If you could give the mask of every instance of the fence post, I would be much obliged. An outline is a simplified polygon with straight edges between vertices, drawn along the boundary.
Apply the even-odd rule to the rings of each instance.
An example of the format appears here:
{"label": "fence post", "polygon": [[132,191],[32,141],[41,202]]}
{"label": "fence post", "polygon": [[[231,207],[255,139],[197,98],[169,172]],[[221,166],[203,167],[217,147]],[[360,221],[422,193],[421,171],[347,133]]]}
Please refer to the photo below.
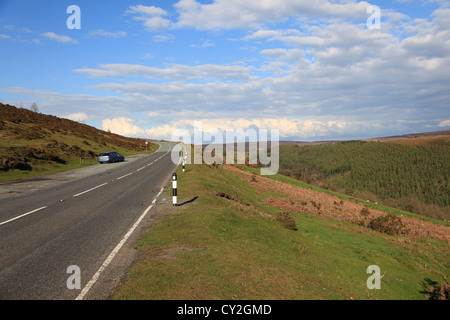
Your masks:
{"label": "fence post", "polygon": [[175,173],[173,173],[172,181],[173,195],[173,206],[177,206],[177,174]]}

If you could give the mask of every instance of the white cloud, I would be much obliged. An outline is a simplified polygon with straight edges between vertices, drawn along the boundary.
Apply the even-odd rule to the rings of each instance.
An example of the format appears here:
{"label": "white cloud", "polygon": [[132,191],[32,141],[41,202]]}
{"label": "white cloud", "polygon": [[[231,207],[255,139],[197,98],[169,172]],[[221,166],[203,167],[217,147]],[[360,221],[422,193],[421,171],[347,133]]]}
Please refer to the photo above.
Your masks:
{"label": "white cloud", "polygon": [[102,126],[103,130],[112,132],[120,135],[129,136],[134,136],[136,137],[145,135],[145,130],[135,125],[133,120],[129,118],[121,117],[111,119],[104,119],[102,122]]}
{"label": "white cloud", "polygon": [[215,43],[212,41],[208,39],[206,40],[205,40],[200,44],[192,44],[191,47],[198,48],[205,48],[215,46]]}
{"label": "white cloud", "polygon": [[179,15],[179,19],[174,25],[179,28],[182,27],[195,28],[200,30],[221,29],[248,28],[257,28],[265,25],[279,22],[283,22],[290,18],[296,19],[300,17],[315,17],[324,16],[342,19],[359,19],[367,16],[366,10],[369,5],[366,1],[357,2],[333,3],[326,0],[318,0],[314,1],[304,0],[287,0],[271,1],[249,0],[244,1],[238,0],[216,0],[211,3],[205,4],[200,3],[195,0],[181,0],[174,5]]}
{"label": "white cloud", "polygon": [[170,34],[158,34],[154,36],[153,37],[153,41],[156,42],[160,43],[161,42],[173,41],[174,40],[174,36]]}
{"label": "white cloud", "polygon": [[135,6],[130,6],[126,13],[135,15],[133,20],[139,21],[143,21],[144,25],[148,31],[152,31],[169,28],[171,25],[171,20],[161,17],[168,15],[167,11],[157,7],[151,6],[137,5]]}
{"label": "white cloud", "polygon": [[[194,120],[203,120],[205,130],[216,128],[223,130],[240,128],[245,129],[251,126],[262,128],[276,128],[280,130],[280,138],[285,139],[316,140],[371,137],[384,135],[387,133],[418,132],[434,120],[427,121],[423,114],[436,115],[432,107],[429,111],[420,110],[421,121],[410,121],[417,119],[413,107],[405,108],[390,104],[373,107],[373,101],[379,93],[362,92],[359,102],[352,97],[337,91],[328,96],[320,90],[310,97],[298,95],[298,88],[294,82],[292,90],[285,86],[290,82],[286,80],[272,89],[264,89],[264,82],[257,86],[253,83],[243,84],[231,84],[211,83],[206,85],[174,83],[164,85],[144,83],[122,85],[118,84],[104,84],[102,88],[122,93],[125,97],[98,97],[87,95],[69,95],[40,90],[30,90],[22,88],[10,88],[2,92],[27,95],[32,101],[43,101],[39,104],[42,112],[57,115],[63,106],[91,116],[87,121],[102,119],[102,128],[123,135],[161,139],[168,139],[174,130],[192,127]],[[135,114],[141,114],[143,122],[133,119]],[[86,115],[79,114],[77,119],[82,119]],[[406,103],[402,96],[399,103]],[[74,114],[65,116],[75,118]]]}
{"label": "white cloud", "polygon": [[[429,19],[410,20],[389,10],[380,30],[368,30],[365,24],[366,10],[361,10],[362,19],[354,23],[343,19],[363,7],[364,3],[344,0],[333,4],[323,1],[308,2],[311,8],[302,12],[302,18],[296,19],[300,9],[307,5],[302,1],[228,1],[229,10],[222,10],[226,3],[220,0],[206,4],[184,0],[174,6],[180,15],[172,21],[167,20],[175,16],[159,7],[131,6],[128,13],[144,24],[150,21],[148,30],[184,28],[211,29],[251,28],[246,35],[241,33],[232,40],[257,49],[246,51],[242,60],[226,65],[213,63],[196,65],[174,64],[159,67],[134,64],[100,64],[96,67],[75,69],[76,73],[102,79],[87,88],[107,92],[109,96],[98,97],[89,94],[67,95],[49,91],[20,88],[6,88],[7,93],[28,95],[30,101],[42,101],[39,108],[58,114],[63,106],[91,116],[90,120],[105,119],[104,125],[114,132],[132,135],[147,135],[155,138],[170,134],[177,126],[190,125],[197,119],[208,119],[211,126],[223,127],[270,126],[280,128],[281,137],[302,139],[319,138],[327,139],[361,135],[378,136],[388,133],[417,132],[431,123],[436,127],[437,119],[448,119],[450,104],[450,28],[447,9],[437,9]],[[199,45],[222,44],[217,33],[210,33],[197,38]],[[180,33],[158,34],[153,36],[153,41],[173,39]],[[146,117],[147,125],[133,120],[136,113]],[[333,18],[309,19],[305,17],[320,17],[323,13]],[[166,21],[160,24],[152,18],[161,18]],[[439,123],[441,127],[449,125],[446,120]],[[227,31],[221,31],[220,36],[223,40]],[[329,10],[345,8],[348,12]],[[394,31],[394,20],[399,23]],[[279,25],[275,22],[288,22]],[[203,36],[213,40],[204,40]]]}
{"label": "white cloud", "polygon": [[89,115],[91,120],[108,116],[121,114],[123,110],[126,110],[129,103],[126,99],[115,96],[106,96],[100,97],[88,94],[66,94],[47,90],[31,89],[20,87],[9,87],[0,89],[0,92],[14,95],[27,96],[29,101],[38,101],[41,112],[58,116],[63,117],[67,115],[67,110],[76,111],[71,114],[82,112]]}
{"label": "white cloud", "polygon": [[157,125],[152,128],[144,128],[137,125],[137,122],[130,118],[118,117],[119,118],[106,119],[102,122],[104,130],[109,130],[114,133],[129,136],[170,140],[176,132],[183,130],[187,130],[193,138],[195,124],[200,122],[203,134],[216,132],[225,136],[226,130],[242,130],[244,131],[250,128],[255,129],[258,135],[260,129],[266,129],[269,133],[274,130],[278,130],[280,139],[285,139],[294,138],[298,139],[306,138],[316,140],[333,137],[337,139],[344,136],[352,136],[358,130],[365,130],[368,132],[376,132],[380,127],[380,123],[374,123],[358,121],[351,121],[310,119],[302,120],[283,117],[269,118],[254,118],[250,119],[238,118],[217,118],[207,119],[203,118],[195,119],[181,119],[172,121],[168,124]]}
{"label": "white cloud", "polygon": [[98,36],[102,37],[115,38],[119,38],[127,36],[127,33],[123,31],[119,31],[113,32],[106,31],[102,29],[97,29],[99,30],[93,30],[88,33],[88,36],[92,36],[93,37]]}
{"label": "white cloud", "polygon": [[228,79],[246,81],[251,80],[249,74],[252,68],[241,66],[227,66],[210,64],[191,66],[176,64],[164,69],[140,65],[124,64],[105,64],[100,66],[101,69],[86,68],[73,70],[76,72],[94,77],[120,77],[133,76],[159,79],[182,80],[215,79],[227,80]]}
{"label": "white cloud", "polygon": [[67,36],[62,35],[58,35],[53,32],[45,32],[47,33],[42,33],[41,35],[49,39],[62,43],[69,44],[69,43],[76,44],[78,43],[78,41]]}
{"label": "white cloud", "polygon": [[90,119],[91,117],[87,114],[83,112],[75,112],[77,113],[72,113],[67,115],[63,115],[62,118],[64,118],[75,121],[80,122],[84,122]]}
{"label": "white cloud", "polygon": [[[130,6],[126,13],[133,15],[134,20],[142,22],[148,31],[167,29],[192,28],[200,30],[213,30],[259,28],[265,25],[299,19],[326,17],[339,20],[348,19],[354,20],[367,19],[366,9],[370,4],[365,1],[356,2],[352,1],[332,2],[325,0],[310,1],[306,0],[287,0],[271,1],[249,0],[244,1],[238,0],[215,0],[205,5],[195,0],[181,0],[173,5],[178,15],[176,19],[171,20],[166,18],[170,14],[160,7],[139,5]],[[394,19],[399,19],[398,15],[391,11],[390,16]]]}
{"label": "white cloud", "polygon": [[438,126],[441,127],[446,127],[450,126],[450,120],[443,120],[445,121],[441,121]]}

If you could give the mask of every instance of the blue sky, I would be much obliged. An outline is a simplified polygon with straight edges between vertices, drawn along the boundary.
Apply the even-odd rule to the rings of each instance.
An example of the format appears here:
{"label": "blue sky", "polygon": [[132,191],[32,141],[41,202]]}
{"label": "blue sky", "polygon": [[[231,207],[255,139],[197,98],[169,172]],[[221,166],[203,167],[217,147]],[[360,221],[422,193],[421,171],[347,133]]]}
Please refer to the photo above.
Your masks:
{"label": "blue sky", "polygon": [[[0,101],[27,108],[35,101],[41,112],[71,119],[124,135],[168,140],[176,129],[191,129],[195,121],[202,121],[204,130],[246,129],[250,128],[279,129],[281,139],[306,140],[353,139],[450,129],[450,16],[449,1],[430,0],[364,1],[341,0],[329,1],[278,0],[268,1],[251,0],[169,1],[0,0]],[[68,29],[66,22],[72,14],[66,12],[70,4],[80,7],[81,29]],[[381,8],[379,28],[369,28],[367,22],[371,15],[366,10],[371,4]]]}

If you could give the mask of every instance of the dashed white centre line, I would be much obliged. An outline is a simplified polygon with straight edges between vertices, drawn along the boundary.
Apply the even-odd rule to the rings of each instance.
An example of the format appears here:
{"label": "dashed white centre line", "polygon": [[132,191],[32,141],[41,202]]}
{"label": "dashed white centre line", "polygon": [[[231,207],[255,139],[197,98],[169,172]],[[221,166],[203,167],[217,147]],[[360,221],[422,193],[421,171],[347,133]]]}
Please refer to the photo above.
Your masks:
{"label": "dashed white centre line", "polygon": [[77,197],[81,195],[91,191],[98,188],[103,186],[109,183],[107,182],[102,184],[87,190],[77,194],[73,195],[73,197]]}
{"label": "dashed white centre line", "polygon": [[132,174],[133,173],[129,173],[127,174],[122,176],[116,179],[117,180],[119,180],[123,178]]}
{"label": "dashed white centre line", "polygon": [[[73,197],[77,197],[81,195],[91,191],[107,184],[109,183],[105,183],[100,185],[82,192],[75,195],[73,195]],[[170,152],[167,152],[149,164],[147,166],[149,166],[151,165],[162,158],[163,157]],[[125,178],[125,177],[130,175],[134,173],[132,172],[130,173],[129,173],[116,179],[117,180],[121,180],[119,179]],[[135,171],[139,171],[145,168],[146,166],[139,168]]]}
{"label": "dashed white centre line", "polygon": [[0,225],[2,225],[10,222],[23,217],[27,215],[31,214],[44,209],[48,207],[46,206],[39,208],[26,213],[18,216],[14,218],[8,220],[0,223]]}

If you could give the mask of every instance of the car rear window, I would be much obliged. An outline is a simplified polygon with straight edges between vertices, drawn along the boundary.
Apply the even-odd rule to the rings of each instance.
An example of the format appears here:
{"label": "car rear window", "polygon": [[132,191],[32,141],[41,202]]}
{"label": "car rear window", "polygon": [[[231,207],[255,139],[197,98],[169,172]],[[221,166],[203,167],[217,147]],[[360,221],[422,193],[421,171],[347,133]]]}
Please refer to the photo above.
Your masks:
{"label": "car rear window", "polygon": [[107,156],[110,154],[106,152],[103,152],[98,155],[100,156]]}

